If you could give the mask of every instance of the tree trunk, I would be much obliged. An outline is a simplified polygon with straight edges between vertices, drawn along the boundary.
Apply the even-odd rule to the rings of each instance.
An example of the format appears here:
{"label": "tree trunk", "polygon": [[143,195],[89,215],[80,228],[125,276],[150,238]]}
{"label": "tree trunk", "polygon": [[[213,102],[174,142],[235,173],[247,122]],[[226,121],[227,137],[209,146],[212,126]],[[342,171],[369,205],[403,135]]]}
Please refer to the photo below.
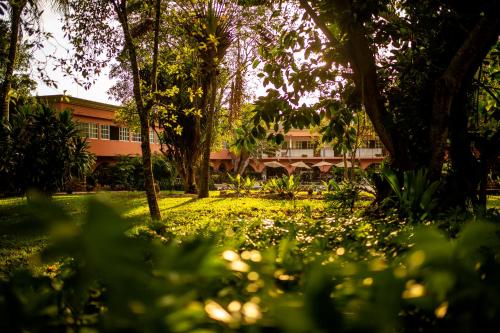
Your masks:
{"label": "tree trunk", "polygon": [[200,179],[200,187],[198,197],[201,198],[207,198],[209,195],[209,176],[210,178],[209,170],[210,156],[212,139],[213,123],[213,119],[214,117],[217,87],[216,75],[214,70],[210,76],[210,86],[209,91],[210,95],[210,100],[208,104],[207,114],[207,118],[205,138],[205,143],[201,166]]}
{"label": "tree trunk", "polygon": [[237,166],[235,171],[236,175],[238,174],[243,175],[244,172],[249,163],[250,155],[246,150],[242,150],[240,153],[240,155],[237,160]]}
{"label": "tree trunk", "polygon": [[187,171],[187,175],[186,182],[187,186],[185,190],[186,193],[191,194],[196,194],[197,192],[195,181],[195,171],[193,166],[191,165],[189,165]]}
{"label": "tree trunk", "polygon": [[471,142],[468,133],[468,110],[470,106],[467,95],[467,89],[462,88],[451,109],[449,125],[449,137],[450,141],[449,154],[449,159],[452,166],[452,173],[449,177],[448,186],[446,190],[447,195],[445,199],[448,206],[459,206],[464,207],[466,200],[471,199],[473,203],[477,202],[476,190],[480,181],[478,170],[478,164],[471,151]]}
{"label": "tree trunk", "polygon": [[347,161],[348,163],[347,157],[347,153],[343,153],[343,166],[344,164],[343,173],[343,177],[345,182],[347,182],[349,179],[349,171]]}
{"label": "tree trunk", "polygon": [[154,185],[154,179],[152,170],[151,151],[149,140],[149,129],[150,125],[149,120],[149,110],[145,109],[141,89],[141,82],[135,45],[129,29],[126,5],[126,1],[122,0],[119,4],[113,2],[117,14],[124,33],[125,42],[128,52],[133,78],[133,90],[137,111],[140,121],[142,159],[143,169],[145,180],[145,189],[151,218],[157,220],[161,220],[161,214],[157,200],[157,194]]}
{"label": "tree trunk", "polygon": [[449,120],[451,109],[456,98],[468,79],[472,78],[491,47],[497,40],[500,29],[500,16],[493,14],[495,17],[482,16],[476,25],[469,34],[450,62],[448,67],[443,74],[436,82],[433,103],[432,118],[430,136],[430,141],[433,145],[429,164],[430,174],[433,179],[437,179],[440,177],[444,160],[446,144],[448,137]]}
{"label": "tree trunk", "polygon": [[8,122],[10,117],[10,112],[9,108],[10,100],[9,93],[11,89],[14,68],[16,60],[18,46],[18,42],[22,11],[26,5],[26,0],[22,0],[17,3],[15,2],[9,2],[11,6],[11,22],[10,27],[9,50],[4,80],[2,83],[0,94],[0,104],[2,117],[4,122]]}

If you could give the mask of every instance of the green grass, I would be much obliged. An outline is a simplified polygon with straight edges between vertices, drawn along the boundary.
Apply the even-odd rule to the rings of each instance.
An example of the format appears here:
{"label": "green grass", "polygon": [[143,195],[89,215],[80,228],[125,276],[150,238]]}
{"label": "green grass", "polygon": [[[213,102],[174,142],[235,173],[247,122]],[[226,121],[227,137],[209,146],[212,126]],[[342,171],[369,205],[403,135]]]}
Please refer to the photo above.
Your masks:
{"label": "green grass", "polygon": [[[286,200],[251,198],[246,197],[234,198],[220,197],[217,192],[212,192],[210,198],[198,199],[194,196],[164,193],[160,196],[159,203],[163,217],[162,221],[176,237],[189,237],[197,235],[212,235],[223,230],[229,230],[242,221],[246,221],[254,219],[285,219],[290,217],[299,218],[305,213],[310,214],[314,218],[320,218],[325,216],[325,203],[321,200]],[[33,225],[30,216],[38,214],[29,210],[26,199],[20,198],[0,199],[0,248],[0,276],[6,274],[16,268],[28,265],[30,257],[45,247],[49,241],[46,233],[39,226]],[[68,195],[56,196],[52,199],[69,214],[78,217],[84,215],[87,200],[91,197],[97,197],[113,206],[120,214],[134,222],[135,226],[130,231],[135,234],[145,230],[150,218],[146,199],[143,192],[109,192],[92,195]]]}
{"label": "green grass", "polygon": [[495,209],[500,210],[500,195],[489,195],[487,199],[487,208],[490,209]]}
{"label": "green grass", "polygon": [[[265,219],[280,221],[318,221],[332,215],[324,201],[315,199],[285,200],[250,197],[221,197],[218,192],[212,192],[210,198],[198,199],[194,196],[178,194],[164,193],[160,196],[159,203],[163,218],[161,222],[169,233],[180,239],[199,235],[216,237],[226,244],[230,242],[233,235],[232,230],[246,228],[245,232],[252,232],[252,223],[260,223]],[[49,240],[46,232],[29,218],[38,214],[29,210],[26,199],[20,198],[0,199],[0,277],[16,268],[28,265],[30,257],[45,247]],[[108,192],[91,195],[65,195],[53,197],[53,201],[64,208],[67,213],[78,218],[84,215],[87,200],[92,197],[97,197],[111,205],[123,216],[134,223],[130,231],[134,235],[150,231],[148,225],[150,221],[147,203],[143,192]],[[488,208],[500,209],[500,196],[489,196],[488,201]],[[360,201],[358,207],[366,206],[366,202]]]}

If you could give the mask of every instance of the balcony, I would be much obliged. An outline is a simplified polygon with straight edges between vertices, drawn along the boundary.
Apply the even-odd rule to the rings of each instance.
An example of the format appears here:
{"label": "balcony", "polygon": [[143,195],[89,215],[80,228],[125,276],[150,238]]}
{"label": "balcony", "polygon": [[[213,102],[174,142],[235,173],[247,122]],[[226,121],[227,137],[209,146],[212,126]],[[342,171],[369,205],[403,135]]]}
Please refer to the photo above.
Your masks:
{"label": "balcony", "polygon": [[[281,149],[276,152],[275,156],[271,155],[265,155],[262,157],[276,157],[303,158],[309,158],[320,157],[327,158],[342,157],[342,154],[335,154],[335,151],[330,147],[326,147],[319,149],[299,149],[295,148]],[[356,155],[357,158],[367,158],[382,157],[384,156],[382,148],[358,148]]]}

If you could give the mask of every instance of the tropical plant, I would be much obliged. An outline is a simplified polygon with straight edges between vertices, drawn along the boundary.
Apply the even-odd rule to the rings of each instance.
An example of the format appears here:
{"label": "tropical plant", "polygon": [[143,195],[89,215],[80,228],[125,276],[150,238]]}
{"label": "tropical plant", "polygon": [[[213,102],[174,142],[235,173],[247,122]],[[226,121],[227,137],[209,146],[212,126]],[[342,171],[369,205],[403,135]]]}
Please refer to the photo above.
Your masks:
{"label": "tropical plant", "polygon": [[272,193],[276,193],[282,197],[286,197],[292,199],[294,199],[296,195],[300,188],[300,183],[295,179],[294,175],[286,176],[288,175],[283,175],[282,177],[272,178],[268,180],[264,186],[265,189]]}
{"label": "tropical plant", "polygon": [[229,174],[229,173],[227,174],[231,183],[230,186],[231,189],[235,191],[235,192],[238,196],[241,194],[242,188],[242,181],[241,176],[242,175],[238,174],[234,177]]}
{"label": "tropical plant", "polygon": [[403,184],[401,184],[395,172],[385,166],[381,171],[382,176],[389,184],[393,192],[394,197],[400,213],[403,217],[407,217],[412,222],[419,222],[425,220],[438,204],[438,200],[435,194],[440,185],[439,181],[432,182],[429,177],[427,170],[421,169],[414,171],[407,171],[403,173]]}
{"label": "tropical plant", "polygon": [[228,177],[231,183],[230,188],[235,191],[235,192],[238,196],[240,195],[242,191],[246,191],[248,193],[251,191],[255,184],[255,180],[252,178],[248,176],[244,178],[242,178],[240,174],[237,174],[237,175],[233,177],[232,175],[228,173]]}
{"label": "tropical plant", "polygon": [[58,113],[54,110],[44,105],[28,105],[16,106],[9,123],[2,126],[0,130],[0,149],[2,153],[0,164],[1,191],[5,193],[18,194],[24,194],[30,189],[35,189],[49,195],[64,188],[66,183],[74,177],[84,177],[93,167],[95,158],[88,150],[88,145],[85,140],[80,137],[70,112],[66,111]]}
{"label": "tropical plant", "polygon": [[339,210],[344,211],[348,210],[351,212],[353,211],[355,203],[359,196],[360,188],[357,183],[349,181],[345,182],[345,181],[338,184],[333,178],[326,182],[324,181],[322,182],[327,191],[324,195],[325,200],[331,204],[335,208]]}

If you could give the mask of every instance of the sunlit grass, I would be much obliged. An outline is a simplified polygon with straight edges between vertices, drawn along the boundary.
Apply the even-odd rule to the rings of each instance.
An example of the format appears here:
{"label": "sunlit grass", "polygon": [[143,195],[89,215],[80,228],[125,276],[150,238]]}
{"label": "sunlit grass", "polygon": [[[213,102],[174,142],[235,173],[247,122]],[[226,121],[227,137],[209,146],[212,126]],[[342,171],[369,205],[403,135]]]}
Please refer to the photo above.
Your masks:
{"label": "sunlit grass", "polygon": [[[218,192],[211,192],[211,197],[204,199],[199,199],[195,196],[178,194],[162,193],[159,198],[159,204],[163,217],[161,222],[167,230],[177,237],[189,237],[201,235],[210,236],[214,235],[229,242],[234,228],[239,228],[243,225],[266,219],[277,220],[285,220],[292,219],[296,221],[306,220],[315,221],[329,216],[328,204],[322,200],[312,199],[286,200],[252,197],[221,197]],[[48,237],[39,228],[28,232],[26,226],[30,219],[26,198],[9,198],[0,200],[0,276],[17,267],[26,265],[30,256],[44,248],[48,242]],[[150,222],[148,206],[143,192],[105,192],[94,195],[63,195],[54,197],[53,201],[64,207],[66,212],[76,217],[83,216],[90,198],[98,198],[110,204],[120,214],[135,224],[130,231],[133,235],[147,229]],[[488,196],[488,208],[500,209],[500,196]],[[357,228],[355,234],[371,234],[369,229]],[[358,208],[368,205],[371,201],[359,201]]]}
{"label": "sunlit grass", "polygon": [[488,209],[491,208],[495,209],[500,210],[500,195],[489,195],[487,199],[487,207]]}
{"label": "sunlit grass", "polygon": [[[209,235],[226,228],[230,228],[241,220],[247,220],[255,218],[285,218],[291,215],[303,214],[306,210],[317,217],[322,217],[326,207],[322,200],[282,200],[242,197],[238,198],[229,197],[220,197],[218,192],[211,192],[211,198],[199,199],[194,196],[189,196],[162,192],[159,198],[159,205],[163,216],[162,223],[168,226],[169,230],[180,237],[188,237],[202,234]],[[0,269],[0,276],[17,267],[26,265],[30,256],[44,248],[48,242],[48,238],[42,231],[34,232],[26,232],[24,226],[31,221],[26,198],[8,198],[0,200]],[[90,198],[98,198],[108,203],[123,216],[134,221],[135,226],[130,232],[135,233],[144,228],[150,221],[148,207],[144,192],[105,192],[91,195],[63,195],[54,197],[53,201],[62,206],[67,213],[76,217],[83,216],[86,210],[87,202]]]}

